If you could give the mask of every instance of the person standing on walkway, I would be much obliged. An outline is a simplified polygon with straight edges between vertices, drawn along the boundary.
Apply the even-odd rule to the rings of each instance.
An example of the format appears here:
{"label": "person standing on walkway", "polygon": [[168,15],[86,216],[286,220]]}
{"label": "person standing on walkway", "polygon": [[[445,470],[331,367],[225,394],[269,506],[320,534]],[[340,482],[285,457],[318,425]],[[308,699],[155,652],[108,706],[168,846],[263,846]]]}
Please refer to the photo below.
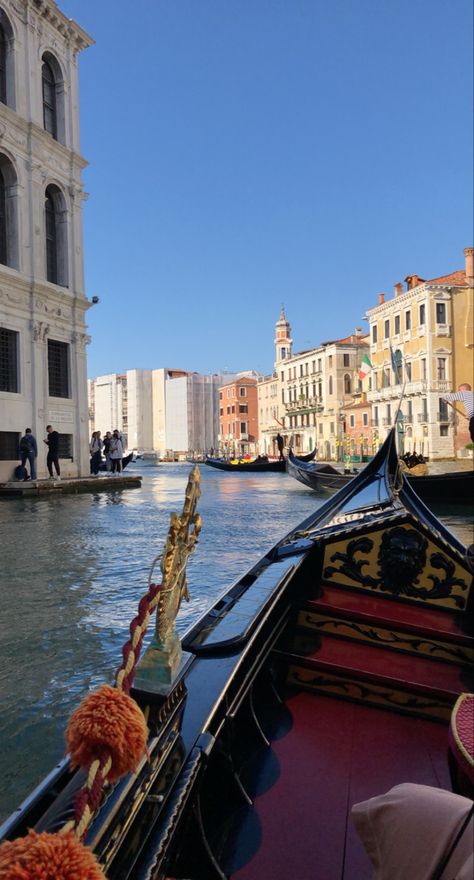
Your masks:
{"label": "person standing on walkway", "polygon": [[103,451],[105,456],[106,466],[106,471],[109,472],[111,471],[110,447],[112,436],[111,432],[107,431],[104,437],[103,444]]}
{"label": "person standing on walkway", "polygon": [[[21,439],[19,445],[21,464],[25,472],[23,478],[25,481],[29,479],[34,480],[36,479],[36,460],[38,452],[36,439],[32,433],[31,428],[26,428],[25,433]],[[25,465],[28,460],[30,467],[30,476],[28,476]]]}
{"label": "person standing on walkway", "polygon": [[57,431],[53,430],[52,426],[48,425],[46,429],[48,436],[44,441],[48,447],[47,460],[47,466],[50,479],[54,479],[53,474],[52,465],[54,464],[58,480],[60,480],[59,449],[59,435]]}
{"label": "person standing on walkway", "polygon": [[101,438],[101,431],[96,431],[92,433],[90,445],[91,460],[90,465],[91,474],[97,476],[99,472],[101,461],[101,454],[103,446],[103,442]]}
{"label": "person standing on walkway", "polygon": [[123,446],[121,437],[118,430],[114,430],[111,441],[110,448],[110,456],[112,468],[112,472],[114,473],[120,474],[122,470]]}
{"label": "person standing on walkway", "polygon": [[464,383],[459,385],[457,392],[454,392],[443,395],[442,399],[451,404],[456,401],[461,401],[464,405],[466,412],[466,417],[469,422],[469,431],[472,443],[474,443],[474,394],[469,383]]}

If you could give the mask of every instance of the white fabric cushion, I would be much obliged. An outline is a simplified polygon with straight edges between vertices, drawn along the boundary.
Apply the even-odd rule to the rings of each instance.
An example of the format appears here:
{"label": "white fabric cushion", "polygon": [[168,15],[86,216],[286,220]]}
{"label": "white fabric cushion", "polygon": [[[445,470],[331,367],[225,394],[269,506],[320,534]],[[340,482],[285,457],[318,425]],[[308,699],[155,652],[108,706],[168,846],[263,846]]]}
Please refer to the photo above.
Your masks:
{"label": "white fabric cushion", "polygon": [[[355,826],[375,869],[374,880],[431,880],[434,870],[452,842],[472,806],[472,800],[442,789],[408,783],[393,787],[389,792],[353,806],[352,815]],[[473,823],[472,818],[456,848],[442,877],[448,880],[473,880]]]}

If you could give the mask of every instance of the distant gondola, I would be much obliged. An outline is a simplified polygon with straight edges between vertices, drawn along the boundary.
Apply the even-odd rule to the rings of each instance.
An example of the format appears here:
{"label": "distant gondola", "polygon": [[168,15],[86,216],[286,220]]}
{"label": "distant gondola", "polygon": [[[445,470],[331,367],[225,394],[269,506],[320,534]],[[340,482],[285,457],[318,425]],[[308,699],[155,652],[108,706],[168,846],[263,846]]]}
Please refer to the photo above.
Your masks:
{"label": "distant gondola", "polygon": [[[122,459],[122,470],[124,470],[127,466],[133,459],[133,451],[126,456]],[[107,470],[107,464],[104,460],[100,465],[99,467],[99,471],[102,472],[106,472]]]}
{"label": "distant gondola", "polygon": [[[264,471],[279,472],[286,472],[286,459],[270,459],[266,456],[259,456],[258,458],[246,461],[231,461],[209,457],[206,458],[205,464],[220,470],[242,472],[260,472]],[[316,448],[313,451],[296,459],[303,462],[310,462],[316,456]]]}
{"label": "distant gondola", "polygon": [[[447,473],[415,476],[404,470],[404,476],[422,500],[429,503],[471,503],[474,496],[474,470]],[[352,480],[357,472],[353,469],[339,470],[328,464],[312,464],[306,463],[295,457],[290,449],[287,468],[289,474],[300,482],[317,492],[322,494],[333,493]]]}
{"label": "distant gondola", "polygon": [[233,463],[222,459],[208,458],[205,459],[205,464],[217,469],[230,472],[262,472],[266,471],[277,472],[285,472],[286,468],[286,460],[265,460],[241,461]]}

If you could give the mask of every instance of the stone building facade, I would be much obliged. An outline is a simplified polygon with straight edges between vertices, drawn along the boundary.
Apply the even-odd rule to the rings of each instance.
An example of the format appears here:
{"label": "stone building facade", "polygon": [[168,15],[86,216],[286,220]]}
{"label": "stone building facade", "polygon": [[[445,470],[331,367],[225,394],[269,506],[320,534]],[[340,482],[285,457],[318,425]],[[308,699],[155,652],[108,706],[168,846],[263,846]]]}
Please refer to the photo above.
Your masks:
{"label": "stone building facade", "polygon": [[362,356],[368,349],[367,340],[357,327],[355,333],[343,338],[322,343],[318,348],[293,355],[283,371],[282,384],[282,397],[286,410],[284,424],[296,453],[306,453],[316,447],[318,458],[326,460],[342,460],[345,454],[346,406],[360,401],[361,389],[358,373]]}
{"label": "stone building facade", "polygon": [[[346,446],[346,408],[350,405],[360,404],[362,400],[362,389],[358,374],[363,354],[368,352],[368,339],[358,329],[348,337],[323,343],[315,349],[293,353],[290,325],[283,310],[276,325],[274,373],[258,383],[260,451],[272,454],[276,452],[275,436],[280,431],[287,447],[291,445],[296,453],[306,453],[317,447],[318,458],[328,460],[342,460]],[[370,421],[365,427],[367,443],[372,442]]]}
{"label": "stone building facade", "polygon": [[370,357],[373,367],[370,375],[364,382],[367,386],[367,397],[372,406],[372,423],[383,441],[396,416],[400,399],[401,404],[397,420],[401,444],[405,450],[419,452],[433,460],[467,455],[465,445],[469,439],[466,420],[443,401],[443,393],[453,391],[462,381],[474,385],[473,306],[473,249],[468,247],[465,251],[465,268],[427,281],[415,275],[405,277],[406,290],[401,283],[396,284],[393,298],[387,301],[384,294],[379,294],[379,304],[367,312],[370,328]]}
{"label": "stone building facade", "polygon": [[255,455],[258,449],[258,406],[257,377],[242,374],[233,381],[219,387],[219,449],[227,457],[241,457],[248,454]]}
{"label": "stone building facade", "polygon": [[152,370],[133,369],[121,374],[108,374],[89,380],[89,416],[90,422],[89,431],[101,430],[102,435],[107,431],[117,428],[124,436],[127,449],[131,450],[136,449],[149,452],[153,449],[152,384]]}
{"label": "stone building facade", "polygon": [[29,426],[39,441],[38,477],[47,475],[41,440],[49,423],[59,432],[63,474],[73,476],[89,473],[86,359],[87,332],[85,314],[90,305],[84,293],[82,219],[83,188],[80,176],[86,164],[79,151],[78,54],[93,42],[81,28],[62,14],[53,0],[0,0],[0,481],[11,478],[18,459],[18,439]]}

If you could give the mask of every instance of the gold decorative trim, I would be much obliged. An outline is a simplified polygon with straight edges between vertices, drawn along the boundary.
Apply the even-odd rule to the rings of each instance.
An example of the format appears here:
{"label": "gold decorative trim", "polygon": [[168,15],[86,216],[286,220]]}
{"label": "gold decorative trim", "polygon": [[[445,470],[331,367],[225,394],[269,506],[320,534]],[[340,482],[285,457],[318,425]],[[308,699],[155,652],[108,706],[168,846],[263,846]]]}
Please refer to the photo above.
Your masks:
{"label": "gold decorative trim", "polygon": [[399,711],[407,714],[420,715],[436,720],[449,722],[453,703],[445,702],[441,699],[426,697],[395,687],[392,688],[349,676],[337,675],[293,664],[289,667],[287,680],[288,684],[349,700]]}
{"label": "gold decorative trim", "polygon": [[457,665],[461,664],[470,665],[474,664],[474,649],[439,639],[432,639],[400,630],[343,618],[326,614],[301,610],[298,615],[297,624],[302,627],[316,630],[327,635],[389,648],[404,653],[410,653],[425,657],[429,657]]}

